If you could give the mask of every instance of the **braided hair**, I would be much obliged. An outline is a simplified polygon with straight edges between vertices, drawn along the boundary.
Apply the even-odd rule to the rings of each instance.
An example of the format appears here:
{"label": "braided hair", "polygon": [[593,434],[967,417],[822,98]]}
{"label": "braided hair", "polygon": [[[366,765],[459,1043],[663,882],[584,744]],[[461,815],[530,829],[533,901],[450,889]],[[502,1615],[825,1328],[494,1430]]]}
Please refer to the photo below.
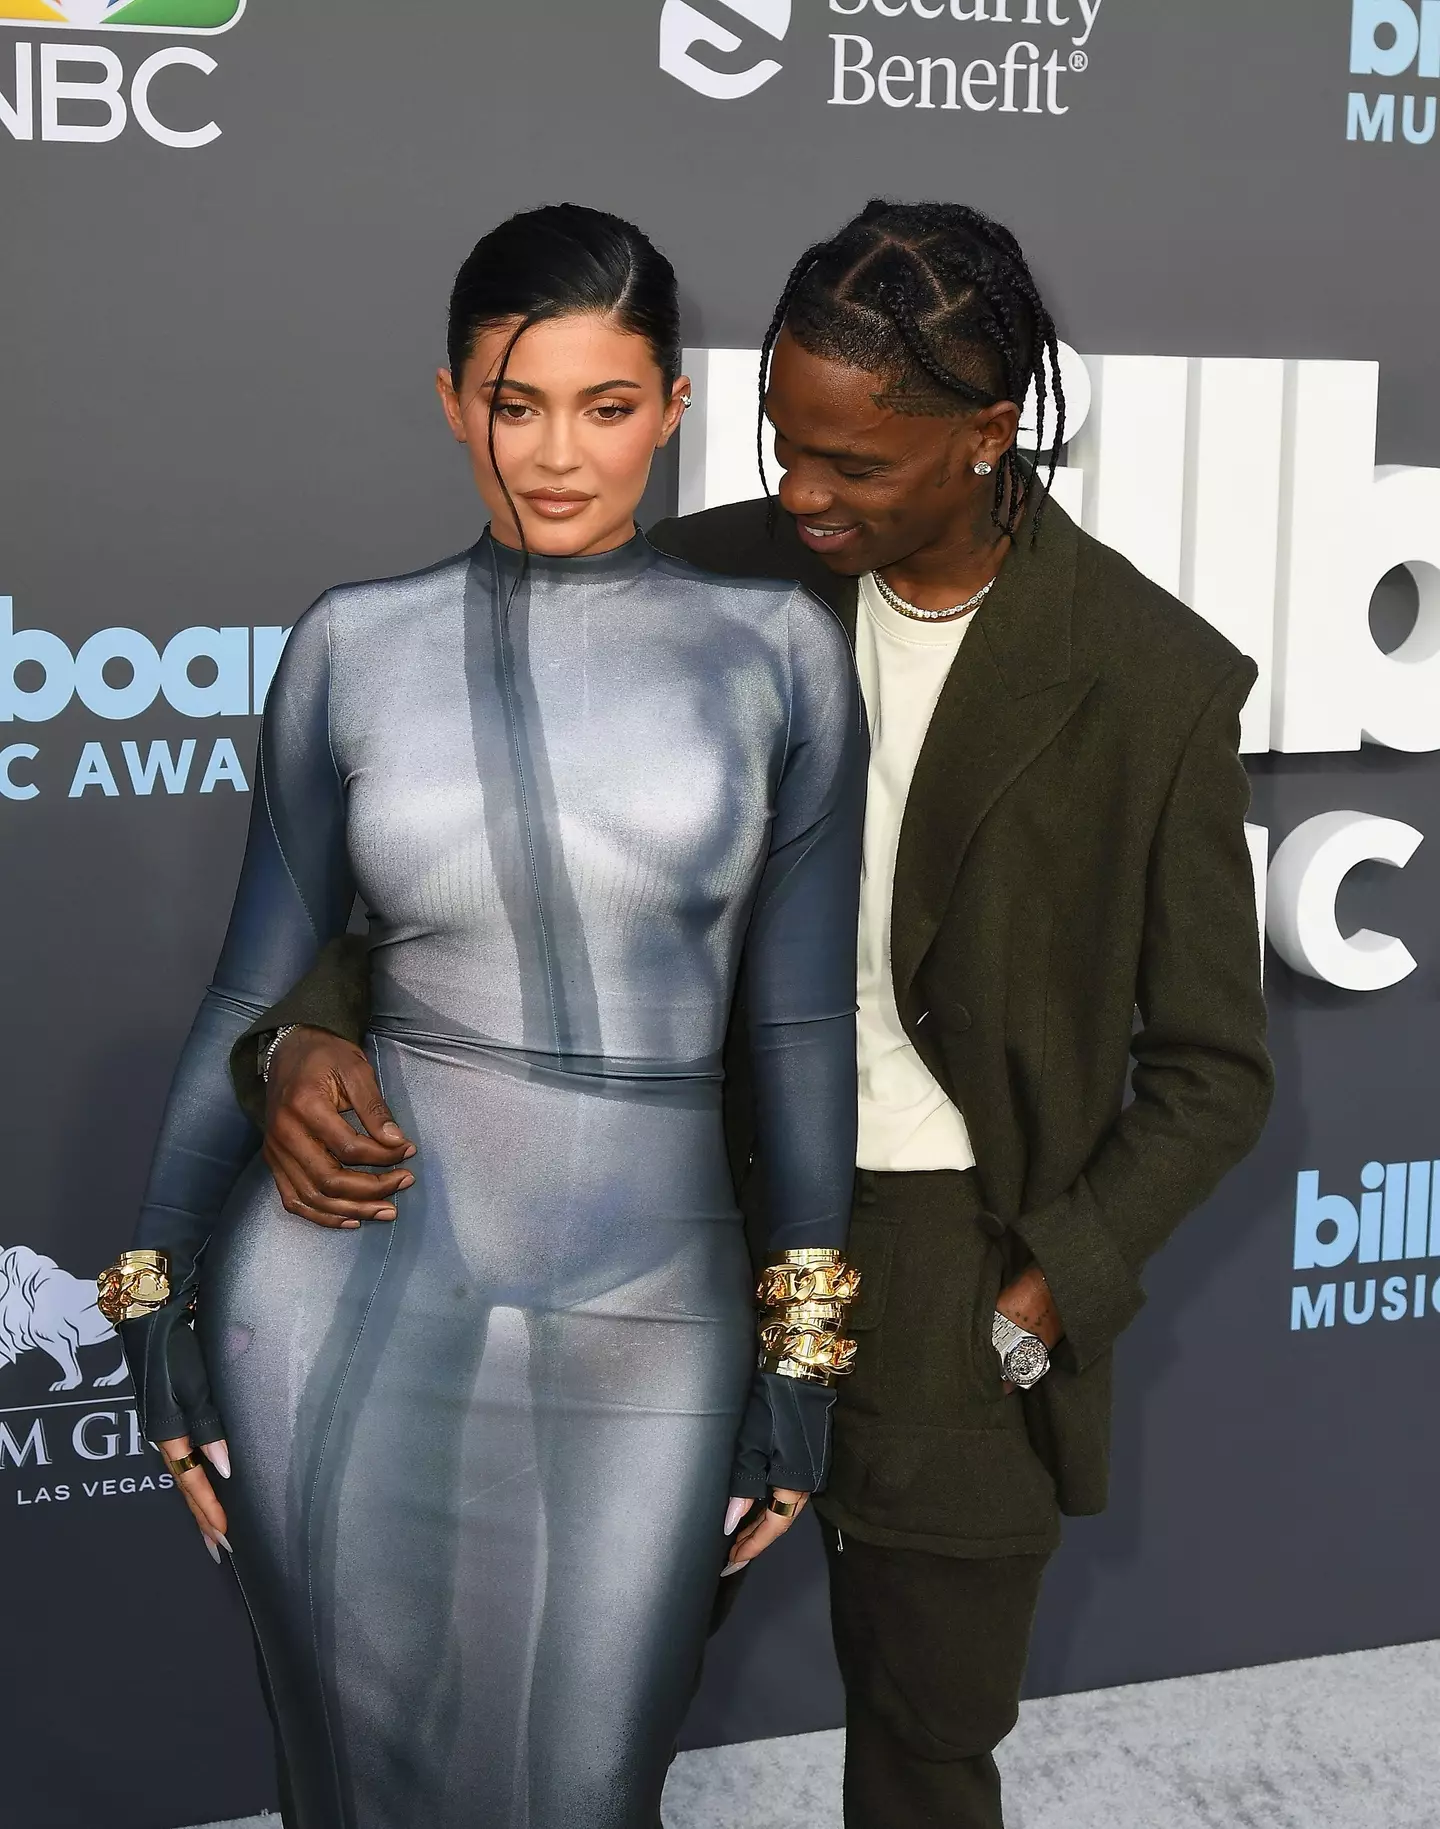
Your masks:
{"label": "braided hair", "polygon": [[[767,331],[761,356],[761,405],[758,434],[764,488],[765,392],[773,350],[783,328],[810,354],[833,359],[886,377],[893,390],[880,398],[895,411],[937,415],[1012,401],[1022,408],[1034,383],[1042,442],[1048,403],[1053,399],[1054,429],[1048,469],[1031,524],[1035,535],[1050,492],[1065,431],[1065,406],[1056,329],[1016,238],[1005,228],[969,206],[944,203],[901,204],[875,200],[833,237],[809,247],[792,269]],[[993,522],[1012,537],[1022,517],[1030,475],[1013,445],[996,468]]]}

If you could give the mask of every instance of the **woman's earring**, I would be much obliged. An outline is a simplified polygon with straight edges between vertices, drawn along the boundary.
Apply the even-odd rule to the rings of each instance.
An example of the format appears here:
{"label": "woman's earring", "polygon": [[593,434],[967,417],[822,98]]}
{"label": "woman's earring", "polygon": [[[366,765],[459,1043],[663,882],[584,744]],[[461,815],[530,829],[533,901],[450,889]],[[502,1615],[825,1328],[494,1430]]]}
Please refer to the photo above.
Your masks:
{"label": "woman's earring", "polygon": [[688,393],[682,397],[682,408],[687,411],[693,404],[693,396]]}
{"label": "woman's earring", "polygon": [[984,477],[992,474],[992,466],[988,462],[982,461],[974,465],[974,473],[978,476]]}

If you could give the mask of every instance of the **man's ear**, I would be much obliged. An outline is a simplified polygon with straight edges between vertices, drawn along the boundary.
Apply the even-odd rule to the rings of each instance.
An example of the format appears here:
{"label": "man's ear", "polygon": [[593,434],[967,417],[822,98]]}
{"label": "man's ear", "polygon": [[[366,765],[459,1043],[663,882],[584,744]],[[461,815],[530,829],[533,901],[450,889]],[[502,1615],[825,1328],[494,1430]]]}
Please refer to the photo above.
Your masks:
{"label": "man's ear", "polygon": [[987,462],[996,469],[1007,451],[1014,445],[1019,429],[1021,414],[1015,402],[1001,401],[980,409],[971,423],[971,430],[975,443],[974,463]]}
{"label": "man's ear", "polygon": [[689,377],[681,375],[673,384],[662,421],[661,434],[657,442],[657,449],[663,448],[675,433],[685,412],[692,402],[693,392]]}
{"label": "man's ear", "polygon": [[456,440],[462,443],[468,443],[460,404],[450,370],[444,366],[436,371],[435,385],[447,422]]}

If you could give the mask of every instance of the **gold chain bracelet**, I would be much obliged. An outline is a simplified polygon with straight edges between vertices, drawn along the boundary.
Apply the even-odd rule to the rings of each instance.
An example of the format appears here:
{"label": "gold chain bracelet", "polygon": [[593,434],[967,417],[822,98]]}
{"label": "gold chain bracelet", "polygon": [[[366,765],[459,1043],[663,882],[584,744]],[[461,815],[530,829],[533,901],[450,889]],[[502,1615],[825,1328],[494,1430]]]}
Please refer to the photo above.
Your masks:
{"label": "gold chain bracelet", "polygon": [[852,1371],[858,1345],[843,1335],[846,1317],[860,1289],[861,1273],[835,1248],[809,1248],[783,1253],[763,1266],[756,1293],[759,1304],[760,1370],[823,1386]]}
{"label": "gold chain bracelet", "polygon": [[756,1296],[763,1306],[770,1307],[799,1302],[832,1301],[848,1305],[854,1301],[859,1289],[860,1272],[839,1257],[832,1263],[799,1265],[783,1262],[768,1264],[763,1270]]}
{"label": "gold chain bracelet", "polygon": [[168,1253],[156,1250],[133,1250],[122,1253],[118,1261],[101,1272],[97,1278],[97,1307],[113,1328],[123,1322],[145,1317],[166,1304],[171,1296]]}
{"label": "gold chain bracelet", "polygon": [[763,1370],[807,1381],[828,1383],[834,1378],[852,1372],[858,1343],[834,1333],[776,1322],[762,1329],[760,1366]]}

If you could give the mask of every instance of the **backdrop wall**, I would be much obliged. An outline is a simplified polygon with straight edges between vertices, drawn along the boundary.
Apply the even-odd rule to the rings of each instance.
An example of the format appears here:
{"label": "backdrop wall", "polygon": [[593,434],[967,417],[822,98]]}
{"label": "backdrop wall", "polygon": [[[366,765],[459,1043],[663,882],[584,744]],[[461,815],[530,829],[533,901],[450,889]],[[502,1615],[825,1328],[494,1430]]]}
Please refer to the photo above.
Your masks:
{"label": "backdrop wall", "polygon": [[[1435,1090],[1440,732],[1402,750],[1325,734],[1379,719],[1336,598],[1295,507],[1303,478],[1440,464],[1440,376],[1434,358],[1437,67],[1414,0],[1209,0],[1159,8],[1150,0],[611,0],[385,7],[366,0],[0,0],[0,881],[11,1190],[0,1252],[0,1550],[6,1575],[5,1817],[26,1829],[171,1829],[272,1805],[273,1781],[243,1612],[139,1439],[115,1341],[95,1324],[87,1281],[127,1240],[172,1065],[219,946],[247,818],[258,710],[285,626],[329,583],[416,567],[471,542],[481,516],[430,391],[451,275],[478,234],[509,211],[562,196],[621,210],[648,228],[677,263],[695,349],[754,348],[794,254],[876,194],[965,198],[1010,223],[1030,251],[1068,343],[1089,353],[1286,361],[1283,440],[1245,407],[1210,425],[1209,477],[1255,477],[1281,570],[1278,669],[1296,679],[1305,628],[1334,617],[1342,669],[1319,667],[1304,700],[1320,738],[1299,736],[1300,687],[1251,767],[1267,854],[1313,817],[1349,810],[1430,832],[1403,869],[1362,862],[1339,888],[1338,927],[1400,937],[1418,964],[1391,987],[1358,993],[1267,959],[1281,1094],[1264,1144],[1153,1267],[1149,1306],[1121,1349],[1115,1504],[1072,1530],[1045,1597],[1030,1680],[1036,1694],[1440,1635],[1431,1543],[1440,1479],[1415,1412],[1440,1355]],[[836,1724],[817,1547],[803,1531],[765,1562],[713,1654],[689,1732],[697,1744]],[[1433,523],[1392,557],[1415,561],[1378,599],[1375,630],[1413,684],[1440,652]],[[1379,430],[1319,388],[1294,363],[1379,363]],[[1354,544],[1386,511],[1353,485],[1346,513]],[[1122,460],[1074,449],[1069,461],[1110,488]],[[1187,483],[1176,552],[1192,550],[1197,497]],[[657,515],[680,490],[673,462],[651,488]],[[1241,495],[1235,554],[1254,549]],[[1194,369],[1181,452],[1193,457]]]}

